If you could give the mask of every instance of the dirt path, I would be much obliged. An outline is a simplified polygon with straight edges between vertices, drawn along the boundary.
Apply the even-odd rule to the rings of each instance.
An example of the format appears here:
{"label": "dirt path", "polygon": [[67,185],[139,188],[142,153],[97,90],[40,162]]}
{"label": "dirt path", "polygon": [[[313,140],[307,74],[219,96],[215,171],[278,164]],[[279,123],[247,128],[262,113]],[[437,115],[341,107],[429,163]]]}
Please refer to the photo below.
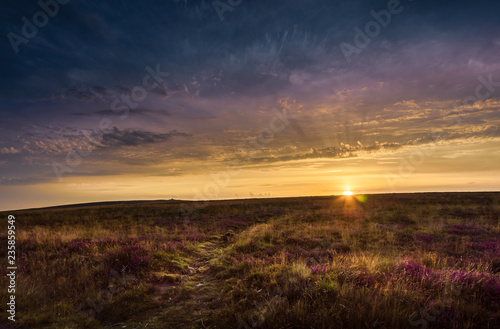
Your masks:
{"label": "dirt path", "polygon": [[[219,255],[220,250],[223,248],[224,242],[220,239],[213,239],[215,240],[200,243],[198,255],[190,263],[188,268],[189,274],[183,275],[181,283],[164,283],[154,284],[155,292],[152,299],[159,303],[160,307],[165,310],[172,307],[181,307],[189,310],[189,319],[185,319],[188,323],[184,322],[185,327],[194,327],[205,328],[206,319],[209,318],[220,299],[221,293],[220,281],[218,281],[210,271],[210,261]],[[205,322],[201,321],[205,318]]]}

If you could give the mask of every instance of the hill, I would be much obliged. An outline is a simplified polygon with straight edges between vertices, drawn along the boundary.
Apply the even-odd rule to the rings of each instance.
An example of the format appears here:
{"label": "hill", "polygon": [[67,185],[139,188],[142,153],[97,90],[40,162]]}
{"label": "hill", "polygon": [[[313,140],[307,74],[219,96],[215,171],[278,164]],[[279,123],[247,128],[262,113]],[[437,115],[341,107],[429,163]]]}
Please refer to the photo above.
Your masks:
{"label": "hill", "polygon": [[[170,200],[95,203],[1,213],[3,217],[15,215],[16,237],[16,274],[17,326],[24,328],[98,328],[115,327],[138,328],[398,328],[492,328],[500,326],[500,193],[433,193],[234,200],[195,202]],[[0,248],[7,255],[7,236],[5,232],[1,237]],[[8,277],[2,272],[1,286],[8,287]],[[2,300],[9,300],[7,289],[1,289]],[[4,314],[1,324],[10,323]]]}

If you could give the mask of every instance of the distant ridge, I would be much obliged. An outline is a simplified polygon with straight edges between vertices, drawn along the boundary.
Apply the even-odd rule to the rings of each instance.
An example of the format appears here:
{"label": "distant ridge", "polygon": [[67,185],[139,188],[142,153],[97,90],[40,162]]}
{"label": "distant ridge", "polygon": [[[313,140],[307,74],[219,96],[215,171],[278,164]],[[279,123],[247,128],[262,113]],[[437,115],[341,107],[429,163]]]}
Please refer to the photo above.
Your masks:
{"label": "distant ridge", "polygon": [[115,205],[137,204],[144,203],[156,203],[175,202],[179,202],[183,200],[168,199],[170,200],[161,199],[156,200],[143,200],[121,201],[112,201],[94,202],[84,203],[72,204],[53,206],[43,207],[31,208],[15,210],[16,211],[32,210],[55,209],[75,208],[84,207],[102,206]]}
{"label": "distant ridge", "polygon": [[[133,204],[162,203],[185,203],[208,202],[235,201],[239,201],[248,200],[246,201],[257,200],[293,199],[318,198],[323,198],[342,197],[342,195],[333,195],[317,196],[312,195],[308,196],[287,196],[265,197],[234,198],[211,200],[192,200],[168,199],[144,200],[118,201],[110,201],[94,202],[71,204],[52,206],[28,208],[20,209],[0,210],[0,213],[10,212],[25,211],[51,209],[64,209],[90,207],[101,206],[126,205]],[[404,192],[382,193],[354,193],[357,194],[362,194],[375,197],[376,196],[392,195],[400,197],[408,196],[425,195],[429,196],[446,195],[471,195],[478,196],[476,195],[498,194],[500,191],[440,191],[422,192]]]}

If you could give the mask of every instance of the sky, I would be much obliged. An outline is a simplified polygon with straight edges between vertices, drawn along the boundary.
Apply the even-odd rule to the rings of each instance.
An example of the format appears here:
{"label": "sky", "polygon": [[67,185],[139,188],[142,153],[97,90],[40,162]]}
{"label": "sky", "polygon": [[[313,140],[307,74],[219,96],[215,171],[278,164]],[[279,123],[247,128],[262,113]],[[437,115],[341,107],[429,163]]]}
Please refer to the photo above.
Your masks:
{"label": "sky", "polygon": [[500,114],[500,26],[498,1],[354,0],[347,1],[299,0],[254,1],[244,0],[199,1],[182,0],[136,1],[45,0],[40,1],[6,0],[1,14],[0,75],[0,210],[6,210],[105,200],[181,199],[196,200],[341,194],[345,189],[358,193],[388,193],[438,191],[493,191],[500,187]]}

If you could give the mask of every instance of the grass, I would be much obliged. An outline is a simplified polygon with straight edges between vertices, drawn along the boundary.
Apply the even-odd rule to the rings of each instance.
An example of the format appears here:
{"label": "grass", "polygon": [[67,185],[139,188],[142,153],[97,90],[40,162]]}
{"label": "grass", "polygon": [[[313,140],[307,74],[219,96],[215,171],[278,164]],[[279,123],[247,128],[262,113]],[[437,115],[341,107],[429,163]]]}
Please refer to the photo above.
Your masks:
{"label": "grass", "polygon": [[[500,328],[500,193],[434,193],[423,194],[371,195],[361,202],[351,197],[322,197],[221,201],[209,202],[186,221],[180,210],[187,202],[167,202],[15,211],[17,242],[17,326],[23,328],[235,328]],[[6,256],[7,237],[4,233],[0,246]],[[5,288],[0,293],[3,301],[9,297]],[[1,285],[7,287],[7,278],[3,272]],[[5,313],[1,323],[8,323]]]}

